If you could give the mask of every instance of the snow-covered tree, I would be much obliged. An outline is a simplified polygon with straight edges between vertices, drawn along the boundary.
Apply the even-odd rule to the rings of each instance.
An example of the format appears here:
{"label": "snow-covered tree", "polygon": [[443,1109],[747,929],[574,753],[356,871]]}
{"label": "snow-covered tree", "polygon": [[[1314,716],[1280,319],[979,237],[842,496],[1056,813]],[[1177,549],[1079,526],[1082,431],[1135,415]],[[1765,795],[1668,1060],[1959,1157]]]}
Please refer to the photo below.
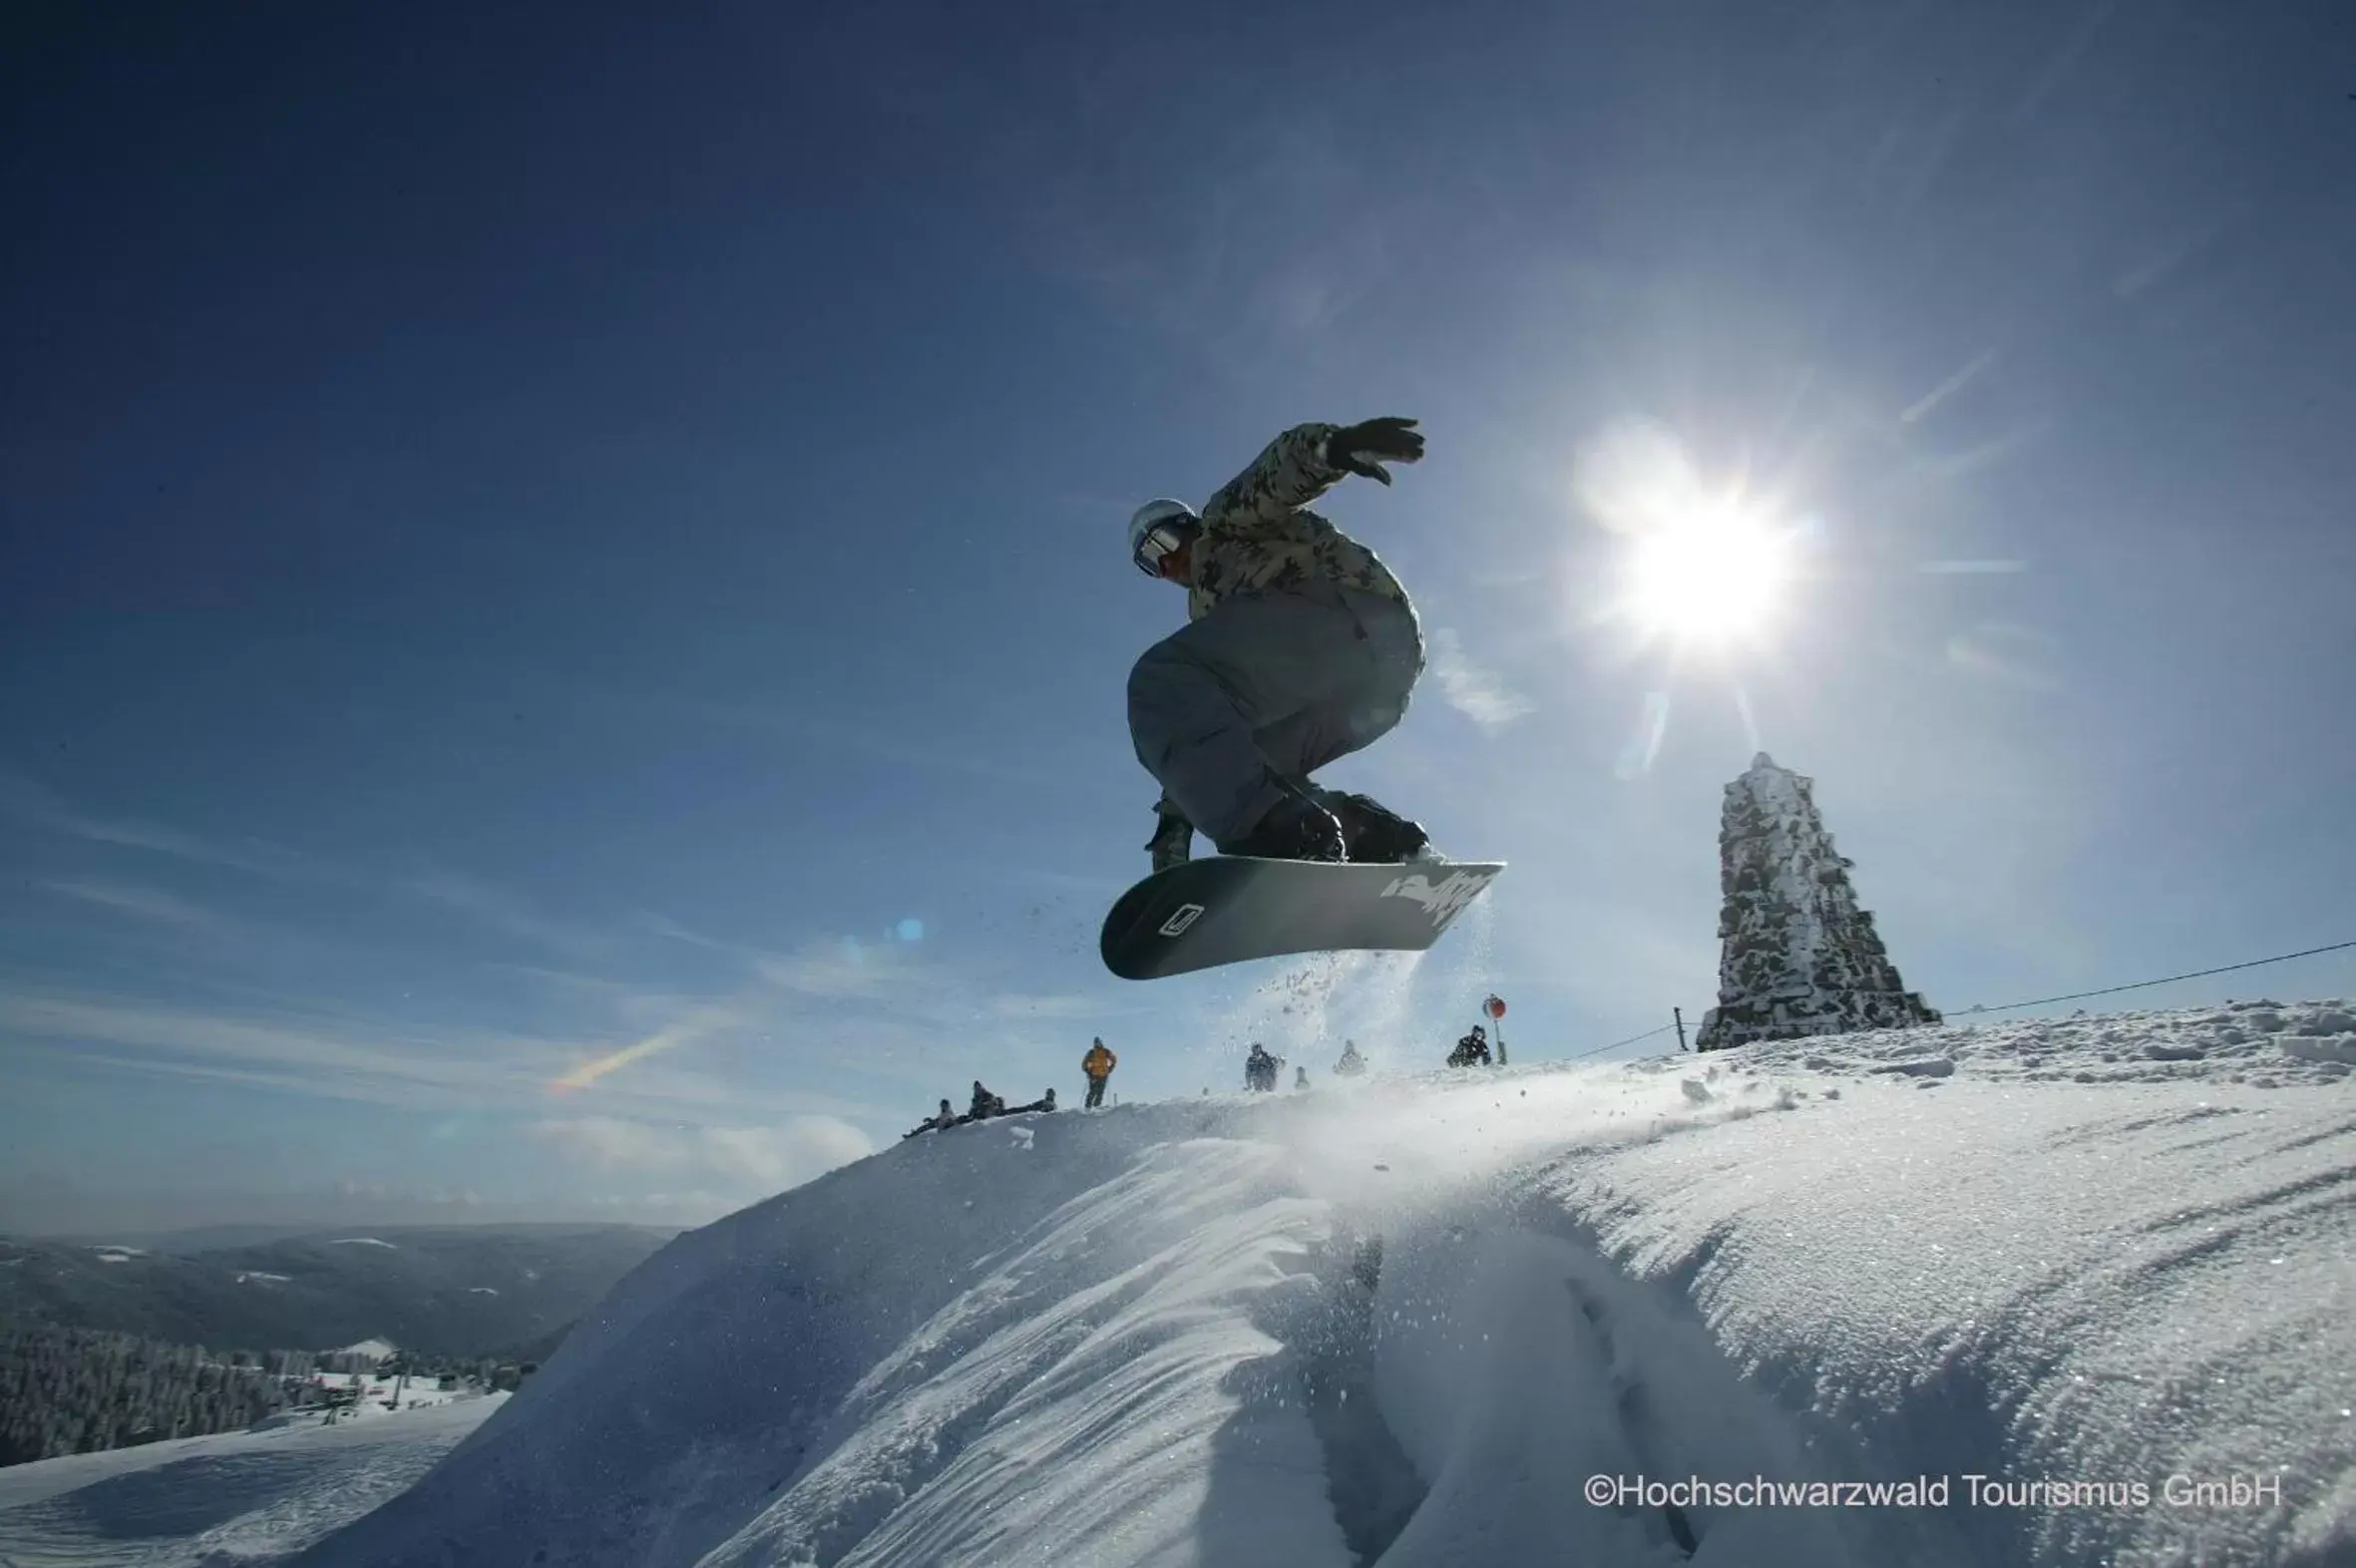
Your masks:
{"label": "snow-covered tree", "polygon": [[1812,799],[1812,780],[1777,766],[1762,751],[1747,772],[1727,787],[1722,820],[1722,955],[1719,1003],[1705,1018],[1696,1045],[1706,1051],[1752,1042],[1939,1022],[1940,1014],[1904,985],[1874,927],[1871,913],[1859,908],[1848,875],[1854,864],[1837,854]]}

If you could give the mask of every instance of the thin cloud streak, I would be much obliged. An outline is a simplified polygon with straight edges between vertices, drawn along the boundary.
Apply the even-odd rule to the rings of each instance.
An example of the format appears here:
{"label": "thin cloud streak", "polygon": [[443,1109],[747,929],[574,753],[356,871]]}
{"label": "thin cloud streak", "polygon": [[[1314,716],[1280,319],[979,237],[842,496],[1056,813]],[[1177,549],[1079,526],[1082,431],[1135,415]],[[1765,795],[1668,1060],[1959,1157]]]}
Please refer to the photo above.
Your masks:
{"label": "thin cloud streak", "polygon": [[[61,1055],[74,1063],[157,1076],[243,1082],[312,1098],[364,1102],[409,1110],[546,1108],[552,1084],[563,1075],[611,1052],[580,1040],[404,1027],[283,1007],[266,1017],[234,1016],[178,1006],[21,993],[0,997],[0,1038]],[[607,1106],[658,1112],[723,1105],[738,1113],[870,1115],[876,1107],[800,1091],[782,1094],[674,1075],[637,1075],[626,1087],[600,1086]]]}
{"label": "thin cloud streak", "polygon": [[783,708],[690,697],[644,695],[602,699],[657,719],[697,722],[792,737],[817,756],[855,752],[875,761],[927,773],[941,773],[1001,783],[1071,792],[1079,787],[1071,775],[981,760],[950,749],[927,749],[874,732]]}
{"label": "thin cloud streak", "polygon": [[236,870],[276,881],[331,882],[348,880],[326,862],[258,839],[224,843],[156,823],[135,819],[105,819],[80,813],[26,775],[0,767],[0,813],[34,830],[158,854],[189,862]]}
{"label": "thin cloud streak", "polygon": [[1449,628],[1438,628],[1428,638],[1430,670],[1440,686],[1442,700],[1475,723],[1484,732],[1495,733],[1534,711],[1533,704],[1506,685],[1502,678],[1472,661],[1463,651],[1458,634]]}
{"label": "thin cloud streak", "polygon": [[[544,915],[522,896],[472,876],[439,867],[403,880],[372,878],[350,868],[254,839],[226,843],[147,820],[105,820],[77,810],[24,774],[0,767],[0,814],[37,831],[154,853],[193,864],[229,869],[273,881],[330,885],[417,897],[468,916],[491,929],[577,959],[605,958],[618,946],[613,936]],[[86,878],[48,885],[52,891],[131,914],[193,927],[202,923],[195,906],[181,904],[185,920],[166,913],[173,896],[131,889]],[[217,930],[230,924],[210,916]]]}
{"label": "thin cloud streak", "polygon": [[416,1047],[422,1042],[368,1030],[359,1040],[336,1032],[338,1024],[323,1020],[261,1022],[178,1008],[76,998],[17,995],[0,998],[0,1030],[69,1045],[108,1044],[163,1054],[145,1059],[155,1070],[172,1071],[189,1058],[291,1071],[335,1097],[376,1098],[375,1093],[435,1090],[462,1095],[524,1090],[533,1080],[529,1071],[495,1065],[493,1057],[550,1052],[549,1045],[500,1040],[471,1039],[444,1053]]}
{"label": "thin cloud streak", "polygon": [[213,936],[226,936],[237,928],[227,919],[160,890],[136,886],[84,880],[51,880],[40,885],[50,893],[134,919]]}
{"label": "thin cloud streak", "polygon": [[1947,399],[1967,386],[1996,363],[1999,355],[1991,348],[1980,353],[1899,415],[1900,422],[1908,425],[1919,423]]}
{"label": "thin cloud streak", "polygon": [[400,884],[405,892],[466,915],[496,931],[579,960],[607,956],[615,945],[610,937],[546,917],[520,896],[464,874],[438,869]]}

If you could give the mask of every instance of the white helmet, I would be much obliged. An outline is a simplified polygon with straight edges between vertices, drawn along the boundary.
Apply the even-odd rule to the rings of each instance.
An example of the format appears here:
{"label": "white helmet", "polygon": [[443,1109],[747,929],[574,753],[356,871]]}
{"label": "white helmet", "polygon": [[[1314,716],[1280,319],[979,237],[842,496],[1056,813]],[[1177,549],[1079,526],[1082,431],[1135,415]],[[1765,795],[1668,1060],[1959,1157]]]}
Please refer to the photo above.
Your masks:
{"label": "white helmet", "polygon": [[1132,561],[1150,577],[1160,578],[1160,562],[1163,557],[1188,542],[1200,528],[1200,518],[1187,503],[1172,499],[1156,499],[1139,508],[1131,518],[1128,533],[1128,543]]}

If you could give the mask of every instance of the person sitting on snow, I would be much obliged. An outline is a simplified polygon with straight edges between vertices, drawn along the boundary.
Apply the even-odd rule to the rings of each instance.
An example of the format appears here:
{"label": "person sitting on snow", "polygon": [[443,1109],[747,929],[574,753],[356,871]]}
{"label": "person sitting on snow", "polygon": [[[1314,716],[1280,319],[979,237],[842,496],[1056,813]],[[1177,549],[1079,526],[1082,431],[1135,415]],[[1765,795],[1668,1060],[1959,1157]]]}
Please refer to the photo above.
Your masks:
{"label": "person sitting on snow", "polygon": [[1296,1066],[1296,1081],[1294,1086],[1297,1091],[1310,1089],[1311,1085],[1305,1066]]}
{"label": "person sitting on snow", "polygon": [[959,1120],[969,1123],[1005,1113],[1006,1105],[1003,1097],[988,1091],[978,1078],[973,1084],[973,1093],[969,1112]]}
{"label": "person sitting on snow", "polygon": [[1024,1105],[1011,1107],[1002,1109],[999,1114],[1011,1115],[1035,1112],[1052,1112],[1056,1110],[1056,1094],[1053,1088],[1049,1086],[1042,1099]]}
{"label": "person sitting on snow", "polygon": [[944,1130],[957,1124],[958,1119],[953,1109],[951,1101],[945,1097],[941,1100],[937,1115],[928,1118],[903,1136],[904,1140],[929,1131]]}
{"label": "person sitting on snow", "polygon": [[1451,1066],[1490,1065],[1491,1056],[1484,1028],[1476,1023],[1469,1034],[1459,1040],[1447,1059],[1447,1064]]}
{"label": "person sitting on snow", "polygon": [[1345,1050],[1333,1069],[1337,1075],[1352,1076],[1363,1074],[1366,1069],[1366,1060],[1358,1051],[1353,1040],[1347,1039]]}

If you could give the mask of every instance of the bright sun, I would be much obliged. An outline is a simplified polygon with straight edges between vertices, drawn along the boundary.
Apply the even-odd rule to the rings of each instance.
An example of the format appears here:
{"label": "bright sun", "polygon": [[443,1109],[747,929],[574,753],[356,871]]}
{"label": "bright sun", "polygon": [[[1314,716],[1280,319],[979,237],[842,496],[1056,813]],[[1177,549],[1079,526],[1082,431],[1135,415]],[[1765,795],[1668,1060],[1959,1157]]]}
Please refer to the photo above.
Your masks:
{"label": "bright sun", "polygon": [[1713,643],[1739,640],[1759,632],[1773,614],[1789,574],[1790,536],[1733,503],[1705,504],[1649,528],[1635,540],[1624,608],[1641,631],[1686,642]]}

